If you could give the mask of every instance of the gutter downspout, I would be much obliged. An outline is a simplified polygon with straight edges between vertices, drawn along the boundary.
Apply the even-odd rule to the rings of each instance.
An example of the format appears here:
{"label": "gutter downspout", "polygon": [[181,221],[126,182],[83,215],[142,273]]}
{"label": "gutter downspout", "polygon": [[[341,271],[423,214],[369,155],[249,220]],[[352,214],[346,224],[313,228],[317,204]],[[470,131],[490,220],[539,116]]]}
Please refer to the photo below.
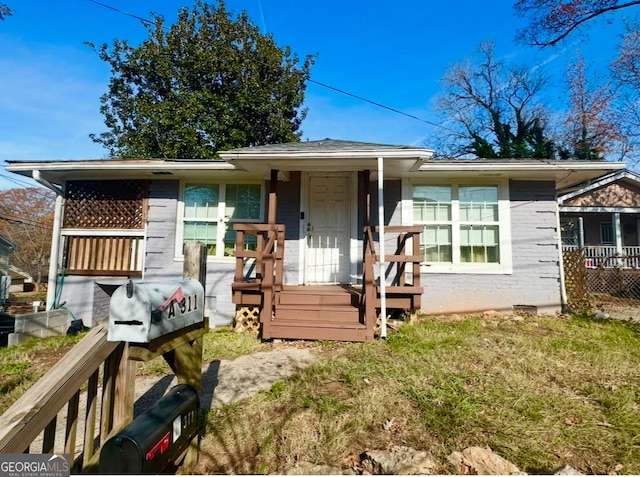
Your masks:
{"label": "gutter downspout", "polygon": [[384,222],[385,218],[384,199],[384,170],[383,157],[378,157],[378,192],[379,242],[379,251],[380,255],[379,266],[380,297],[381,303],[381,323],[380,338],[386,338],[387,334],[386,290],[386,273],[385,250],[385,235]]}
{"label": "gutter downspout", "polygon": [[41,174],[39,170],[32,170],[32,178],[47,188],[51,190],[59,196],[63,195],[62,188],[53,184],[44,178]]}
{"label": "gutter downspout", "polygon": [[561,313],[569,313],[570,311],[568,304],[567,297],[565,282],[564,265],[562,243],[562,238],[560,218],[560,211],[558,205],[556,201],[556,225],[558,245],[559,257],[559,276],[560,286],[561,308]]}
{"label": "gutter downspout", "polygon": [[33,179],[40,183],[44,186],[56,193],[55,208],[49,266],[48,283],[46,305],[46,310],[51,310],[56,304],[54,303],[56,294],[57,282],[58,264],[60,252],[61,233],[62,223],[63,195],[62,189],[54,185],[42,177],[39,170],[33,170],[32,175]]}

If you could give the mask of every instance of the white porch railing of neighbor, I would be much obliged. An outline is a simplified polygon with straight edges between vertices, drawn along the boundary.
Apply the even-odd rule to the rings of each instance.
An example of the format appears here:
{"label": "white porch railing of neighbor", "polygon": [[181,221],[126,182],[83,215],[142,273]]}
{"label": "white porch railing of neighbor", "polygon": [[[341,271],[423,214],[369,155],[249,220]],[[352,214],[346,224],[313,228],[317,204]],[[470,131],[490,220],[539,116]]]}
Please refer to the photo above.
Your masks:
{"label": "white porch railing of neighbor", "polygon": [[[606,245],[604,246],[584,246],[585,263],[588,268],[598,268],[596,267],[611,268],[619,267],[626,268],[640,268],[640,246],[622,246],[622,254],[618,255],[616,247],[612,245],[610,246]],[[563,245],[563,251],[577,250],[579,246]]]}

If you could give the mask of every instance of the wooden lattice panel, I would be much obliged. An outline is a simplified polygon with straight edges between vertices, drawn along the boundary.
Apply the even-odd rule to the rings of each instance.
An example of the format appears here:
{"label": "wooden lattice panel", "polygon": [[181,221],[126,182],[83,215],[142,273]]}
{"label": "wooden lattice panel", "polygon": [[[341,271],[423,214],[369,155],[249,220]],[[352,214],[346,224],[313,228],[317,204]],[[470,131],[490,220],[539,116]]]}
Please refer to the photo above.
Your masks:
{"label": "wooden lattice panel", "polygon": [[612,304],[631,305],[636,306],[640,305],[640,270],[632,269],[610,268],[599,268],[588,270],[587,277],[589,292],[596,296],[600,304],[605,303]]}
{"label": "wooden lattice panel", "polygon": [[66,184],[65,195],[65,211],[63,223],[63,227],[68,228],[95,229],[143,229],[146,221],[146,199],[148,195],[148,181],[138,180],[106,180],[104,181],[71,181]]}
{"label": "wooden lattice panel", "polygon": [[587,311],[591,309],[590,297],[587,279],[587,271],[585,263],[585,258],[583,250],[572,250],[563,252],[563,260],[565,280],[565,286],[567,294],[567,300],[569,308],[575,312],[580,312]]}
{"label": "wooden lattice panel", "polygon": [[234,322],[234,330],[237,332],[248,332],[258,334],[260,329],[260,309],[256,306],[242,306],[237,309],[236,316]]}

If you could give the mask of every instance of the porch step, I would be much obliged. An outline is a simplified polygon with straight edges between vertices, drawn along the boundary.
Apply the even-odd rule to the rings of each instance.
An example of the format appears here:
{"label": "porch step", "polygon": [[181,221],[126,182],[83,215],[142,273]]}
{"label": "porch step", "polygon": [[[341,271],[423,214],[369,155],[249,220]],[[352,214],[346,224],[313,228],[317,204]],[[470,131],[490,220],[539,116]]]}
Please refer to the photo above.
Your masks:
{"label": "porch step", "polygon": [[358,306],[360,298],[358,293],[338,288],[325,289],[321,288],[315,288],[300,287],[292,289],[286,289],[279,293],[279,305],[316,305],[329,306],[333,305],[354,306]]}
{"label": "porch step", "polygon": [[317,326],[321,322],[333,324],[333,325],[343,323],[350,325],[355,324],[360,324],[360,313],[359,308],[350,305],[320,304],[283,304],[282,301],[275,308],[275,320],[287,320],[302,323],[303,327],[306,323],[313,322],[313,326]]}
{"label": "porch step", "polygon": [[315,323],[311,326],[300,323],[295,324],[287,321],[283,321],[273,320],[270,326],[270,336],[283,339],[322,340],[360,342],[373,342],[373,333],[367,330],[365,326],[360,324],[348,326],[325,323]]}

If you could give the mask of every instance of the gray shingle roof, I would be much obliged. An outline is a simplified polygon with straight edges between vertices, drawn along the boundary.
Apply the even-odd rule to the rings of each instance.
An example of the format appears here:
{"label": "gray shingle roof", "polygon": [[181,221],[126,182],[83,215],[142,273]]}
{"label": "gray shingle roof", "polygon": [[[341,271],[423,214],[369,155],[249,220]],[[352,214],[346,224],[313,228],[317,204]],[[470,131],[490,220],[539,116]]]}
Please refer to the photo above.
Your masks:
{"label": "gray shingle roof", "polygon": [[305,152],[321,151],[325,152],[334,151],[348,152],[359,151],[364,152],[368,151],[393,150],[403,149],[410,150],[424,150],[424,148],[408,146],[380,144],[332,139],[326,137],[326,139],[314,141],[294,142],[279,144],[275,144],[238,148],[220,152],[228,153],[249,152],[253,153],[262,152],[268,153]]}

